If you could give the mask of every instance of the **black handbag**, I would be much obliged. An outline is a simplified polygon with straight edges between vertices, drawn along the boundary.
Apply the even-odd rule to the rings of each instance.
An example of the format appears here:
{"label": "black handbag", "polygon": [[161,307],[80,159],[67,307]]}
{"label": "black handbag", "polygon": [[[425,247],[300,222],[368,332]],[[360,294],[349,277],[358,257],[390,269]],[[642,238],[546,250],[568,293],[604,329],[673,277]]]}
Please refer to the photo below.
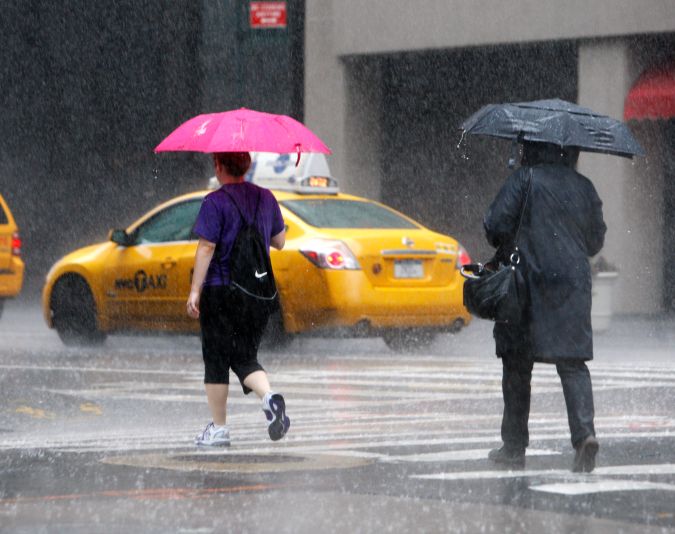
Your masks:
{"label": "black handbag", "polygon": [[527,202],[532,178],[531,168],[527,188],[520,215],[512,253],[510,254],[508,263],[496,262],[491,262],[485,265],[479,263],[466,265],[461,268],[461,274],[466,278],[463,289],[463,297],[464,305],[471,314],[481,318],[504,323],[515,324],[520,323],[527,303],[526,287],[523,273],[519,267],[521,259],[521,253],[517,245],[523,216]]}

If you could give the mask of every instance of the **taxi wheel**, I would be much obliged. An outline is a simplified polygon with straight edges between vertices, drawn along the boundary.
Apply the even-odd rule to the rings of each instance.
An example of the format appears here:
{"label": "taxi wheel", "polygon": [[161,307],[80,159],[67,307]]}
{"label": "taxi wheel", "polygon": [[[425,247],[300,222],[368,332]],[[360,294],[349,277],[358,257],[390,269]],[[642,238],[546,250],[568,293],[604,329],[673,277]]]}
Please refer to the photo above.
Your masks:
{"label": "taxi wheel", "polygon": [[53,324],[60,338],[65,345],[71,346],[98,345],[103,343],[106,337],[105,333],[101,332],[97,327],[95,303],[90,289],[87,283],[78,276],[65,276],[57,282],[53,289],[51,301],[51,308],[53,312]]}
{"label": "taxi wheel", "polygon": [[273,313],[270,317],[262,342],[264,348],[271,350],[284,350],[290,345],[295,336],[292,334],[285,331],[282,313],[280,310]]}
{"label": "taxi wheel", "polygon": [[391,349],[398,352],[421,350],[427,348],[432,344],[436,337],[436,333],[430,331],[411,329],[400,329],[396,330],[390,330],[383,332],[382,336],[386,345]]}

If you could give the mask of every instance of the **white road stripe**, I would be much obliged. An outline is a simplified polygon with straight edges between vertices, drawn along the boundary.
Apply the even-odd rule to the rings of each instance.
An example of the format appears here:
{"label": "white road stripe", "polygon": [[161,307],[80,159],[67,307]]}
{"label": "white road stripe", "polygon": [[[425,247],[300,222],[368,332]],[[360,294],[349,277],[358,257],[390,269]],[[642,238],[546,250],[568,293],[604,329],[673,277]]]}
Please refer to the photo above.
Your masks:
{"label": "white road stripe", "polygon": [[531,486],[528,488],[535,491],[572,496],[607,492],[630,491],[675,491],[675,484],[659,483],[631,480],[599,480],[593,482],[545,484],[536,486]]}
{"label": "white road stripe", "polygon": [[[388,379],[401,377],[403,383],[413,383],[415,378],[431,381],[457,381],[461,383],[469,381],[501,381],[501,367],[491,371],[481,363],[469,362],[475,371],[467,373],[462,367],[453,368],[452,364],[444,367],[408,367],[373,369],[366,368],[362,369],[308,370],[285,371],[271,374],[279,379],[299,380],[310,379],[318,382],[328,379],[363,377]],[[26,364],[0,364],[0,369],[10,369],[40,371],[52,371],[133,374],[166,374],[200,378],[202,374],[201,370],[177,370],[163,369],[87,367],[83,366],[57,366]],[[603,369],[591,368],[593,379],[608,377],[625,378],[629,381],[643,379],[675,380],[675,365],[659,367],[635,367],[623,372],[613,367]],[[545,379],[552,382],[559,381],[554,369],[534,368],[533,383]]]}
{"label": "white road stripe", "polygon": [[567,470],[499,470],[479,471],[447,472],[427,474],[414,474],[409,477],[417,479],[450,481],[516,478],[543,477],[561,477],[567,480],[571,480],[576,483],[580,481],[586,482],[598,476],[657,475],[675,475],[675,464],[646,464],[644,465],[633,465],[602,467],[596,468],[592,474],[572,473]]}
{"label": "white road stripe", "polygon": [[82,372],[100,373],[139,374],[161,375],[165,374],[172,375],[177,375],[187,377],[196,377],[203,376],[203,372],[199,373],[195,371],[187,371],[183,370],[179,371],[170,370],[154,369],[122,368],[89,367],[75,366],[56,366],[34,365],[4,364],[0,364],[0,369],[30,370],[31,371],[46,371],[50,372],[57,371],[71,372],[75,371]]}
{"label": "white road stripe", "polygon": [[[448,431],[445,437],[413,439],[403,439],[397,434],[386,434],[374,440],[372,433],[347,438],[337,433],[305,436],[291,433],[281,443],[270,445],[264,427],[260,426],[256,432],[239,437],[232,433],[234,441],[238,447],[247,447],[251,454],[279,451],[303,453],[316,453],[352,450],[380,449],[438,445],[445,446],[462,445],[497,446],[501,441],[497,434],[481,437],[452,437],[452,432]],[[173,427],[170,437],[157,431],[150,435],[139,430],[137,435],[130,433],[125,436],[108,436],[101,433],[87,436],[83,435],[64,436],[52,439],[44,437],[37,444],[34,438],[23,438],[5,439],[0,442],[0,450],[23,449],[27,450],[42,449],[50,449],[106,452],[120,450],[141,450],[192,447],[192,437],[199,429],[192,428],[181,432]],[[663,432],[603,434],[606,439],[614,438],[631,439],[639,437],[675,437],[675,432],[668,431]],[[567,431],[553,434],[533,436],[532,441],[567,441],[569,437]],[[386,452],[381,454],[382,457],[387,456]]]}
{"label": "white road stripe", "polygon": [[[490,449],[470,449],[466,450],[456,450],[408,455],[390,456],[382,456],[382,460],[388,462],[447,462],[477,460],[482,460],[486,459]],[[563,454],[561,452],[548,449],[527,449],[527,457],[557,455]]]}

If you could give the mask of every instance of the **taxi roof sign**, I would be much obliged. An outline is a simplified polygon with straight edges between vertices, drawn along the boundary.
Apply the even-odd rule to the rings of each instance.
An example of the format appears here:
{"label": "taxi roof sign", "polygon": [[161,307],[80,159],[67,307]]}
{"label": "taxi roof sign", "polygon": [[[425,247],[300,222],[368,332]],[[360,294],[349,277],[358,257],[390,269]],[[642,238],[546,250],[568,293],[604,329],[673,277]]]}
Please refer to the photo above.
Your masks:
{"label": "taxi roof sign", "polygon": [[[325,155],[317,153],[302,153],[297,168],[295,164],[298,155],[293,154],[259,153],[252,153],[252,163],[246,179],[260,186],[272,189],[292,191],[302,193],[338,193],[337,183],[332,176]],[[314,178],[324,178],[324,180],[318,180]]]}
{"label": "taxi roof sign", "polygon": [[[335,194],[339,192],[337,181],[333,178],[325,155],[318,153],[302,153],[297,168],[295,164],[297,158],[297,154],[286,154],[255,152],[251,152],[252,161],[250,169],[245,176],[245,180],[266,188],[306,194]],[[209,188],[218,188],[218,183],[214,176],[209,182]]]}

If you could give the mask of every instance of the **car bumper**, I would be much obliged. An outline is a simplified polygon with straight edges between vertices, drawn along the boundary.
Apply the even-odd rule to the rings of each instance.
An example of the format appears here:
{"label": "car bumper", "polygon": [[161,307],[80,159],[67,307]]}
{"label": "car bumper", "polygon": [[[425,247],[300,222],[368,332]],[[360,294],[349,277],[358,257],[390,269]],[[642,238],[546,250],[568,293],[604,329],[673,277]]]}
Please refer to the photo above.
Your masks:
{"label": "car bumper", "polygon": [[322,280],[313,280],[304,287],[309,287],[302,302],[286,302],[282,291],[282,303],[286,330],[290,332],[302,332],[315,329],[332,328],[353,328],[371,330],[379,330],[397,328],[414,328],[448,330],[455,328],[460,320],[465,325],[471,321],[471,316],[464,307],[462,293],[463,281],[460,277],[450,284],[438,287],[373,287],[361,271],[321,271],[318,275]]}
{"label": "car bumper", "polygon": [[0,270],[0,298],[11,298],[17,296],[20,292],[23,284],[24,272],[24,263],[18,258],[13,258],[8,269],[4,269]]}

